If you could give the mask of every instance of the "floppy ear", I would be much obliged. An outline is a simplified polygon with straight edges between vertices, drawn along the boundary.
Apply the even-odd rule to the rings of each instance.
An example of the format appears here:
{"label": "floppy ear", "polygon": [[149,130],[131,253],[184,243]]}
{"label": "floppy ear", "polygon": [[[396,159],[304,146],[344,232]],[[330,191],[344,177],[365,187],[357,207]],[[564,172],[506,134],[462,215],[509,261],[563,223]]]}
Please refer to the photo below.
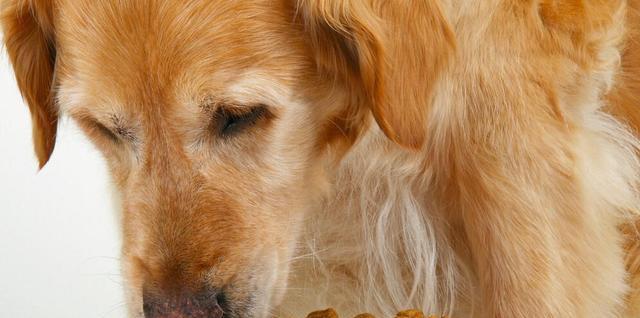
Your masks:
{"label": "floppy ear", "polygon": [[53,1],[39,0],[2,1],[0,21],[2,26],[5,45],[11,62],[13,66],[19,88],[30,109],[32,119],[33,139],[35,151],[41,168],[45,165],[51,155],[55,144],[58,116],[54,103],[52,91],[53,74],[56,55],[53,36]]}
{"label": "floppy ear", "polygon": [[432,97],[432,93],[440,72],[446,64],[454,49],[454,36],[444,16],[437,0],[423,1],[412,1],[364,0],[360,1],[340,0],[300,0],[299,10],[311,39],[317,62],[321,69],[349,83],[356,83],[354,88],[368,105],[379,126],[390,139],[409,148],[419,149],[424,142],[426,119]]}

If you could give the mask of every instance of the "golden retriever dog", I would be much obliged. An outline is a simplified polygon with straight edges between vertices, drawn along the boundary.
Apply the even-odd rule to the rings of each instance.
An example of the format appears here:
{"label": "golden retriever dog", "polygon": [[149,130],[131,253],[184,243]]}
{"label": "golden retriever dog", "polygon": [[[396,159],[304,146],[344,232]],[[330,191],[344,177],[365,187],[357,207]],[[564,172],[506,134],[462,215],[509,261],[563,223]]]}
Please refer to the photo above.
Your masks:
{"label": "golden retriever dog", "polygon": [[638,159],[640,118],[640,0],[2,0],[1,18],[5,44],[20,88],[32,114],[36,154],[42,167],[53,152],[59,115],[74,118],[105,157],[122,201],[123,266],[130,317],[194,317],[233,318],[304,317],[306,312],[330,306],[346,315],[367,311],[385,318],[400,309],[415,308],[452,317],[640,317],[640,246],[635,225],[640,205],[640,164]]}

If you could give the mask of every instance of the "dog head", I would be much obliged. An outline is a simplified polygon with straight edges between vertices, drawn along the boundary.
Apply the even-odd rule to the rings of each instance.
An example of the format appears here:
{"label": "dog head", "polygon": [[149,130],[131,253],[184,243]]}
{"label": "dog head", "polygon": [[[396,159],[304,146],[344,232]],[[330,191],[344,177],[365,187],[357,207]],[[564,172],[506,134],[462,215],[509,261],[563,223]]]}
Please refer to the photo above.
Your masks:
{"label": "dog head", "polygon": [[418,150],[424,141],[425,100],[429,101],[440,70],[445,67],[453,39],[436,1],[391,4],[384,1],[153,1],[106,1],[25,0],[3,2],[2,17],[6,46],[21,90],[32,113],[35,150],[42,167],[53,152],[58,115],[63,113],[73,117],[104,155],[122,199],[123,259],[132,315],[151,317],[265,317],[282,296],[303,215],[321,195],[326,174],[373,119],[387,136],[401,146]]}

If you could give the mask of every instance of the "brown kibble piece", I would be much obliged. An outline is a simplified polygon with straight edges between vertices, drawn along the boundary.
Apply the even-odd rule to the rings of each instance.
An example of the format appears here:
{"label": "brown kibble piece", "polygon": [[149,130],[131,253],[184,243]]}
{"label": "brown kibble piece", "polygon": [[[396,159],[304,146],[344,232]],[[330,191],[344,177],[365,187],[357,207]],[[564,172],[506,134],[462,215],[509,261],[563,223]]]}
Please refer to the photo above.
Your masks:
{"label": "brown kibble piece", "polygon": [[397,314],[396,317],[397,318],[424,318],[424,314],[420,311],[416,310],[405,310],[407,311],[402,311]]}
{"label": "brown kibble piece", "polygon": [[306,317],[308,318],[338,318],[338,314],[337,313],[334,309],[330,308],[325,310],[320,311],[316,311],[311,313]]}
{"label": "brown kibble piece", "polygon": [[[312,312],[305,318],[339,318],[337,313],[334,309],[330,308],[324,310]],[[423,312],[416,310],[406,310],[400,312],[396,314],[395,318],[425,318]],[[361,313],[353,318],[377,318],[371,314],[367,313]],[[428,318],[448,318],[445,316],[429,315]]]}

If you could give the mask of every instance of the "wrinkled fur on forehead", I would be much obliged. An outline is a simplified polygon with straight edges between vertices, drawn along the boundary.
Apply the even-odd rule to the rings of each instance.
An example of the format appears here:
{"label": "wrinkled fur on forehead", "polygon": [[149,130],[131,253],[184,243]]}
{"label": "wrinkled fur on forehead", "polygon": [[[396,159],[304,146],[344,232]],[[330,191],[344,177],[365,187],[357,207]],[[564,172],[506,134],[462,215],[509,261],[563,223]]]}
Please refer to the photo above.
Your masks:
{"label": "wrinkled fur on forehead", "polygon": [[[62,11],[67,12],[67,21],[61,22],[59,33],[61,47],[65,49],[65,60],[64,69],[77,82],[86,84],[101,83],[102,87],[89,87],[89,93],[98,97],[104,94],[109,97],[115,96],[120,103],[131,103],[126,107],[168,107],[186,97],[197,101],[221,92],[217,90],[226,84],[218,81],[231,79],[237,74],[253,69],[263,69],[273,77],[291,87],[307,74],[310,60],[304,58],[307,54],[300,40],[301,28],[292,23],[288,16],[293,14],[293,8],[287,7],[280,1],[269,4],[265,2],[249,2],[199,1],[186,4],[160,1],[142,2],[105,2],[83,6],[72,1],[60,5]],[[283,69],[277,66],[286,63],[290,65],[290,69]],[[88,25],[84,30],[76,30],[76,25]],[[120,21],[116,26],[112,21]],[[95,94],[99,89],[103,94]],[[279,45],[285,41],[288,45]]]}

